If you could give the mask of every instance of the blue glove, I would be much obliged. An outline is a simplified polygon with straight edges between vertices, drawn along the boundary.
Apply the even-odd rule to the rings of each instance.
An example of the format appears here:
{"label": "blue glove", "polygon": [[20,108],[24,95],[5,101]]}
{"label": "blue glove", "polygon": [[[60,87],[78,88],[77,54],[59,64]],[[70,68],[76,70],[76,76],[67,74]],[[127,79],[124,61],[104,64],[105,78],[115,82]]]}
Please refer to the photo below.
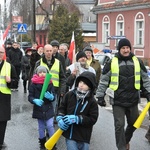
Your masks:
{"label": "blue glove", "polygon": [[33,101],[36,105],[41,107],[43,105],[44,101],[40,99],[34,99]]}
{"label": "blue glove", "polygon": [[51,101],[54,100],[54,95],[52,94],[48,91],[46,92],[45,93],[44,97]]}
{"label": "blue glove", "polygon": [[64,117],[62,116],[57,116],[56,119],[57,122],[59,122],[59,120],[60,120]]}
{"label": "blue glove", "polygon": [[64,119],[60,119],[58,122],[58,127],[64,131],[66,131],[69,127],[70,126],[66,124],[63,120]]}
{"label": "blue glove", "polygon": [[64,122],[69,125],[70,125],[74,123],[79,124],[79,117],[75,115],[67,115],[63,117]]}

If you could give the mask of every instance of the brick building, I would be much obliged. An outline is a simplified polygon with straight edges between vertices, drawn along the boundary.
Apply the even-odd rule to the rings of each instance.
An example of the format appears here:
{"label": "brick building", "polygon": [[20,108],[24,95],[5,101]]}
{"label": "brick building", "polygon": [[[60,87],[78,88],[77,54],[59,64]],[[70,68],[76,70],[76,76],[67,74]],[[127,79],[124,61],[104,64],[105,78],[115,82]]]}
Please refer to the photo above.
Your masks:
{"label": "brick building", "polygon": [[105,43],[105,47],[112,49],[116,49],[117,45],[119,39],[124,37],[124,36],[130,40],[132,45],[132,51],[135,55],[143,60],[145,64],[150,66],[150,0],[97,0],[97,5],[92,8],[93,13],[97,15],[97,42],[100,42]]}

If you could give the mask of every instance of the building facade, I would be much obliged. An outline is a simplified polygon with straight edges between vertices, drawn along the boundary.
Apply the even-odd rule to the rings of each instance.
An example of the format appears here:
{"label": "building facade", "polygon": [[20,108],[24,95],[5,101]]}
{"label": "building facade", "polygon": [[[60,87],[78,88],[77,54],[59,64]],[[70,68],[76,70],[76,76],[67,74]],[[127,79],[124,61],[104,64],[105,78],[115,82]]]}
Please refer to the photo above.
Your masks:
{"label": "building facade", "polygon": [[97,0],[97,5],[93,7],[92,12],[97,15],[97,42],[100,42],[105,43],[106,48],[109,48],[113,50],[117,48],[117,44],[120,39],[125,37],[127,38],[131,41],[132,47],[132,51],[135,55],[143,60],[145,64],[150,66],[150,0]]}

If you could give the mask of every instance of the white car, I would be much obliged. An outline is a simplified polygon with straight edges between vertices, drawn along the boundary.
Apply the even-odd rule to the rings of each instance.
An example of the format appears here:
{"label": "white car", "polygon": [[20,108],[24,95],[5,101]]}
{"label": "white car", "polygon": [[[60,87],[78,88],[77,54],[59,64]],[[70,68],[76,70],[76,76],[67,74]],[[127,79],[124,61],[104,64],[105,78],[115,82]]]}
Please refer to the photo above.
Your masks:
{"label": "white car", "polygon": [[104,66],[106,62],[107,62],[111,59],[113,58],[114,54],[108,53],[98,53],[94,55],[94,58],[99,61],[99,62],[101,66],[101,68],[102,70]]}

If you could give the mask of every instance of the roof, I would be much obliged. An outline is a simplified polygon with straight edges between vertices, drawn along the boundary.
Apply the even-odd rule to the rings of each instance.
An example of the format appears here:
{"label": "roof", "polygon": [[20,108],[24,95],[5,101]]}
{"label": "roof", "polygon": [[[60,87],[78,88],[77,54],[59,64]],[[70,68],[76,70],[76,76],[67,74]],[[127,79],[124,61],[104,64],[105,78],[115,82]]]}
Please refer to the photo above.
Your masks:
{"label": "roof", "polygon": [[95,4],[95,1],[93,0],[71,0],[76,4]]}
{"label": "roof", "polygon": [[123,11],[137,9],[148,8],[148,5],[150,5],[150,0],[132,0],[130,1],[116,1],[115,3],[111,3],[98,5],[94,7],[93,8],[92,10],[95,14],[102,13],[110,12]]}
{"label": "roof", "polygon": [[88,32],[86,31],[92,32],[96,32],[96,23],[81,23],[81,26],[83,30],[83,32]]}

